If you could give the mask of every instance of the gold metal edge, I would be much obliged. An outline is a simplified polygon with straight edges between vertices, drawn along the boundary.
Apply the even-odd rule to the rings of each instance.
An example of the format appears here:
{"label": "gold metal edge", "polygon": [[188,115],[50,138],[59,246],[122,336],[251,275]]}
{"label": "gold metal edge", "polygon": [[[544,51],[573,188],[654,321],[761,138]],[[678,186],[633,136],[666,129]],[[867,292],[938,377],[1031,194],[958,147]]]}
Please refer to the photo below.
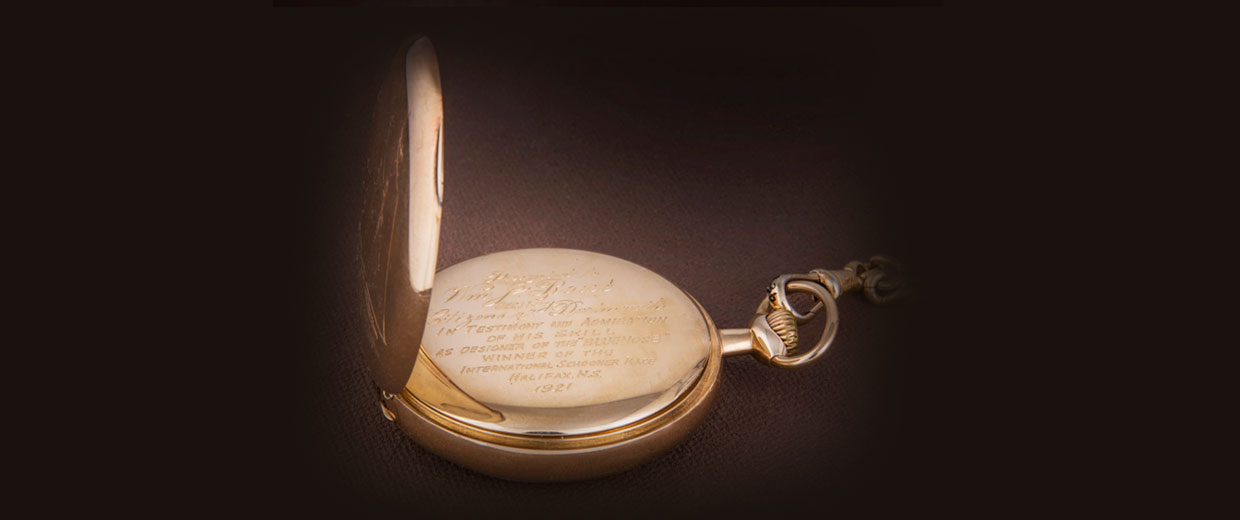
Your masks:
{"label": "gold metal edge", "polygon": [[505,433],[482,429],[456,420],[440,412],[424,402],[406,388],[400,393],[400,398],[416,413],[433,424],[463,436],[476,440],[509,447],[542,450],[565,450],[597,447],[620,442],[641,436],[675,422],[693,410],[698,402],[709,395],[720,375],[722,362],[722,345],[720,333],[707,312],[693,296],[681,290],[695,305],[707,325],[707,333],[710,337],[710,353],[702,373],[693,384],[693,388],[658,412],[631,424],[596,433],[559,436],[536,436]]}

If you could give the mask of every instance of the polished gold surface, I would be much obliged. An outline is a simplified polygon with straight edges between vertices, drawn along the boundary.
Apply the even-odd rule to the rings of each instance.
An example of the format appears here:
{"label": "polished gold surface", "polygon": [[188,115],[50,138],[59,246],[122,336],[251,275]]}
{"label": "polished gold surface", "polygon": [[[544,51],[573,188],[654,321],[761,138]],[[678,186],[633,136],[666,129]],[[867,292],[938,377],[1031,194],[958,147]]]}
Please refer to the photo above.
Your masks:
{"label": "polished gold surface", "polygon": [[[635,264],[602,254],[564,249],[532,249],[498,253],[465,261],[438,274],[422,350],[404,393],[383,396],[383,409],[409,435],[434,453],[474,470],[506,479],[537,482],[577,480],[617,473],[655,458],[681,443],[706,416],[717,390],[721,372],[722,344],[720,333],[697,301],[661,277]],[[494,353],[535,353],[517,358],[491,357]],[[599,362],[560,367],[558,360]],[[538,364],[550,359],[551,369]]]}
{"label": "polished gold surface", "polygon": [[[897,262],[882,255],[832,271],[821,269],[776,278],[747,328],[718,330],[699,303],[659,275],[630,262],[598,253],[563,249],[526,249],[481,256],[435,273],[443,192],[443,114],[438,65],[429,39],[415,40],[393,60],[376,102],[364,188],[365,198],[359,228],[363,307],[368,325],[365,356],[379,389],[381,413],[429,450],[476,471],[514,480],[555,481],[591,478],[619,472],[662,455],[684,439],[706,415],[718,387],[723,356],[750,354],[774,366],[795,369],[822,357],[835,338],[839,320],[834,298],[858,288],[875,304],[899,299],[907,293]],[[798,326],[825,311],[826,328],[814,346],[801,345]],[[816,304],[804,314],[790,305],[787,292],[809,293]]]}
{"label": "polished gold surface", "polygon": [[393,394],[401,392],[409,377],[418,352],[435,272],[442,199],[442,99],[437,61],[429,40],[420,38],[394,58],[379,92],[372,123],[359,234],[364,316],[367,322],[368,344],[363,350],[373,377],[381,388]]}
{"label": "polished gold surface", "polygon": [[[384,410],[390,409],[397,425],[428,450],[465,467],[490,475],[511,480],[538,482],[566,481],[593,478],[617,473],[657,458],[681,443],[706,416],[710,409],[719,386],[721,361],[718,342],[714,342],[707,366],[691,390],[663,411],[628,427],[592,434],[563,437],[531,436],[499,434],[458,422],[429,408],[408,392],[398,397],[386,396]],[[709,324],[713,336],[718,337],[713,324]]]}
{"label": "polished gold surface", "polygon": [[598,253],[563,249],[526,249],[479,256],[438,273],[423,340],[423,350],[406,391],[431,414],[499,434],[551,437],[577,436],[628,428],[662,411],[690,391],[705,369],[715,341],[708,318],[693,299],[659,275],[630,262]]}
{"label": "polished gold surface", "polygon": [[743,329],[720,329],[721,336],[722,356],[729,357],[749,354],[753,354],[754,337],[753,332],[748,327]]}

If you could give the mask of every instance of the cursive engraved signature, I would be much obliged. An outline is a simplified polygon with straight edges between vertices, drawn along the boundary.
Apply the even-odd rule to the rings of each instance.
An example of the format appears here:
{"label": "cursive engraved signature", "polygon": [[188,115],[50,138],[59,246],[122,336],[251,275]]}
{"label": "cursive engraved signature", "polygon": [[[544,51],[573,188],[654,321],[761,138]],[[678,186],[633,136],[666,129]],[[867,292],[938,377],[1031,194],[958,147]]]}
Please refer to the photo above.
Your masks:
{"label": "cursive engraved signature", "polygon": [[[528,308],[536,312],[540,310],[535,306],[511,305],[512,303],[533,302],[549,302],[553,296],[562,297],[598,295],[610,292],[615,289],[615,279],[610,279],[604,283],[568,283],[568,275],[525,275],[515,276],[505,272],[493,272],[479,284],[464,285],[448,290],[444,303],[456,301],[479,302],[483,308],[505,309]],[[541,310],[551,312],[563,305],[563,299]]]}

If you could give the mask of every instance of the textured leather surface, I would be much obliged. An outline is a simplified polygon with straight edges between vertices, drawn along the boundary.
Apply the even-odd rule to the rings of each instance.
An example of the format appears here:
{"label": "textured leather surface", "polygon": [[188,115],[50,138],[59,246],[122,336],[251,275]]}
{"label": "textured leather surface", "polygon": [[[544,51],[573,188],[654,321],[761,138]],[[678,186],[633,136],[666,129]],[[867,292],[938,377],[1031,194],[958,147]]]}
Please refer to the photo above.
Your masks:
{"label": "textured leather surface", "polygon": [[688,441],[661,459],[617,476],[579,483],[536,485],[502,481],[468,471],[428,453],[382,417],[360,351],[364,339],[357,301],[356,230],[362,161],[371,105],[384,61],[410,32],[427,33],[438,50],[445,102],[445,197],[439,268],[490,252],[527,247],[579,248],[614,255],[653,269],[697,298],[720,327],[744,327],[774,275],[837,267],[877,252],[908,255],[907,214],[896,186],[909,159],[889,155],[911,139],[898,126],[919,116],[905,110],[928,103],[915,88],[927,54],[904,46],[923,23],[905,13],[865,13],[845,19],[840,12],[527,12],[499,14],[396,11],[371,16],[297,14],[277,24],[277,93],[290,111],[286,129],[300,146],[291,161],[303,170],[297,189],[309,195],[306,235],[312,254],[304,260],[305,341],[293,347],[299,363],[294,422],[299,465],[290,474],[311,510],[390,508],[417,513],[543,512],[557,516],[637,512],[724,510],[791,503],[829,506],[843,499],[873,500],[900,480],[902,351],[909,348],[903,325],[915,306],[874,307],[857,294],[840,300],[841,330],[827,358],[801,371],[776,371],[747,358],[726,359],[715,409]]}

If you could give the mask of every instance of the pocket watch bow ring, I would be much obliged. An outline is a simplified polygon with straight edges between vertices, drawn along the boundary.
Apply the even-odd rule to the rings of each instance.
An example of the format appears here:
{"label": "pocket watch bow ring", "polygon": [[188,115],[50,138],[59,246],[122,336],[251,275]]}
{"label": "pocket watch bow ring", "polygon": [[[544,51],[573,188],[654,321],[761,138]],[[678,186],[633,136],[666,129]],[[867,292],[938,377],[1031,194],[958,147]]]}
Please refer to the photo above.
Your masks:
{"label": "pocket watch bow ring", "polygon": [[[462,466],[503,478],[526,481],[576,480],[616,473],[657,457],[679,444],[706,415],[717,389],[723,357],[748,353],[776,367],[796,368],[820,358],[833,341],[839,323],[835,299],[848,290],[862,289],[871,301],[882,303],[903,293],[896,262],[882,255],[838,269],[776,277],[747,329],[718,329],[699,302],[664,278],[634,263],[599,253],[565,249],[523,249],[478,256],[435,273],[443,193],[443,109],[437,61],[430,41],[421,37],[394,60],[379,91],[366,167],[365,196],[360,223],[361,310],[366,316],[368,342],[362,349],[379,394],[382,413],[427,449]],[[798,326],[825,312],[825,329],[816,343],[808,348],[800,344]],[[804,313],[789,304],[788,293],[809,293],[814,304]]]}

